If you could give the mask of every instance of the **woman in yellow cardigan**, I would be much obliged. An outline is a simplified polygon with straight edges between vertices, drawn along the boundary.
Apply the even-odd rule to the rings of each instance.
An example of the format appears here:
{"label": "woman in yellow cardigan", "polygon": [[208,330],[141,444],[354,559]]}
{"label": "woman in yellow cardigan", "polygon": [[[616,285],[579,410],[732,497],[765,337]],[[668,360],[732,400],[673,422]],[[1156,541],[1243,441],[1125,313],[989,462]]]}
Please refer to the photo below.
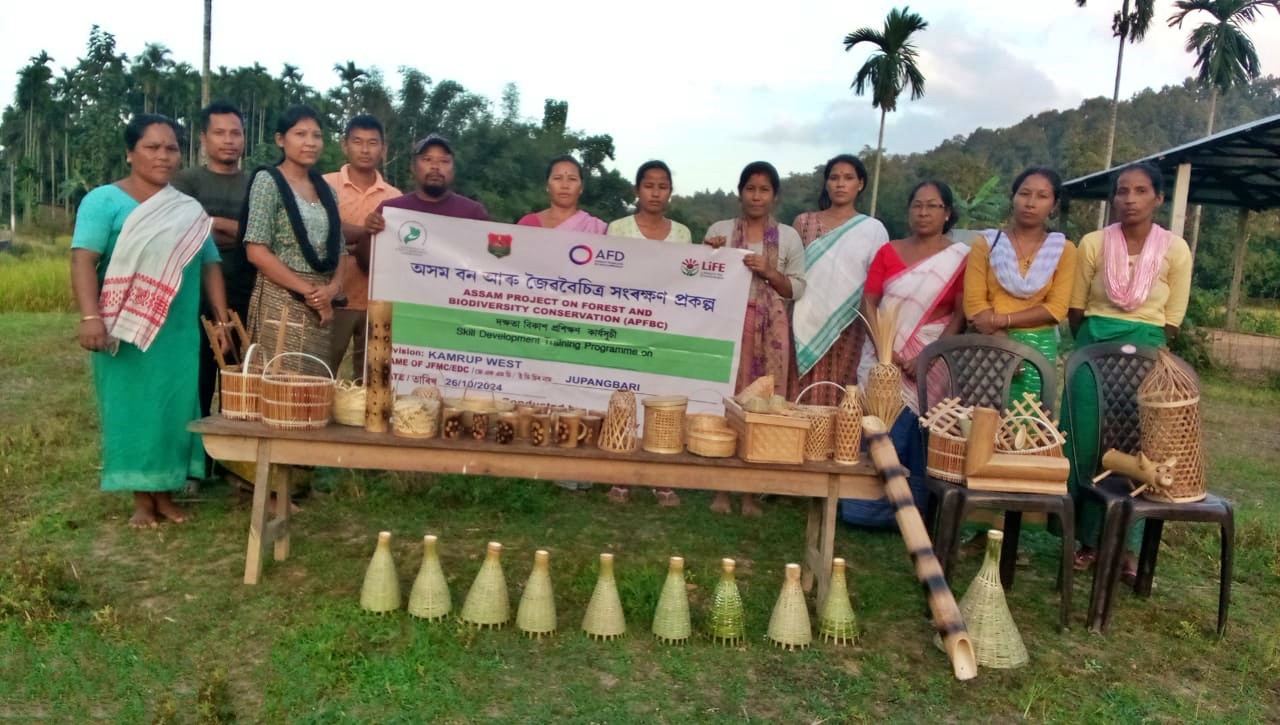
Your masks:
{"label": "woman in yellow cardigan", "polygon": [[[964,285],[965,314],[976,331],[986,334],[1005,335],[1036,348],[1052,362],[1057,358],[1059,338],[1058,325],[1066,317],[1076,274],[1076,248],[1064,235],[1047,229],[1047,221],[1058,209],[1062,184],[1059,174],[1049,168],[1033,167],[1023,171],[1012,184],[1011,217],[1006,228],[989,230],[982,233],[986,243],[977,240],[970,249]],[[1025,365],[1015,376],[1010,391],[1011,400],[1019,400],[1025,391],[1039,392],[1041,383],[1038,371]]]}

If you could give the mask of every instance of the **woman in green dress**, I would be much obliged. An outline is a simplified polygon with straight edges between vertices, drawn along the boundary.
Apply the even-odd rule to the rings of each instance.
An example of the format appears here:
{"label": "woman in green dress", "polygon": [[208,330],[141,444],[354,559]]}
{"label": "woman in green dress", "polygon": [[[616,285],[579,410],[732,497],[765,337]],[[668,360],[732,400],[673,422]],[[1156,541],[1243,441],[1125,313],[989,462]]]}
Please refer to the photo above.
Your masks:
{"label": "woman in green dress", "polygon": [[[273,355],[285,352],[303,352],[325,361],[329,354],[333,306],[342,304],[341,289],[352,260],[346,250],[334,191],[314,168],[323,147],[323,135],[318,115],[309,106],[288,107],[278,121],[275,142],[283,150],[279,164],[255,170],[241,218],[241,232],[248,259],[259,271],[250,303],[249,334]],[[276,350],[281,318],[288,309],[283,348]]]}
{"label": "woman in green dress", "polygon": [[226,351],[229,347],[225,293],[218,253],[209,232],[210,220],[198,202],[168,185],[181,162],[178,124],[154,113],[135,116],[124,129],[130,175],[89,192],[79,205],[71,249],[71,280],[80,315],[77,340],[91,355],[102,440],[102,491],[132,491],[134,504],[131,527],[154,527],[160,518],[181,524],[189,515],[175,504],[171,494],[184,488],[187,478],[203,475],[204,457],[199,437],[187,431],[188,422],[200,417],[197,382],[201,285],[217,320],[214,340]]}

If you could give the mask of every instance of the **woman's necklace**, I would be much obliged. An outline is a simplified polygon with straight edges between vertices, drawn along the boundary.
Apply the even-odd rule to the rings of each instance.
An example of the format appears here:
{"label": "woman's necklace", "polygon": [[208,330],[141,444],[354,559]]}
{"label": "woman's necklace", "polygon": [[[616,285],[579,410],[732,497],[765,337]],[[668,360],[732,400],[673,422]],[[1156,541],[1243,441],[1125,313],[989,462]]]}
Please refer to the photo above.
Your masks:
{"label": "woman's necklace", "polygon": [[1022,242],[1019,240],[1012,229],[1008,233],[1009,238],[1013,244],[1020,270],[1025,274],[1047,237],[1047,233],[1033,244],[1030,251],[1024,253]]}

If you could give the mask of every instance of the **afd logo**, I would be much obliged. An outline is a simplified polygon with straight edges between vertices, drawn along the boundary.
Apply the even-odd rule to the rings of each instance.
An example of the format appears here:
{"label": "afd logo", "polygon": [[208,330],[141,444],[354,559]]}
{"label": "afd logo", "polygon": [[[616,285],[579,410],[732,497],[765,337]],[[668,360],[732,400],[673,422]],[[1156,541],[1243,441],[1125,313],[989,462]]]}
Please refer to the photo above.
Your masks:
{"label": "afd logo", "polygon": [[571,262],[578,266],[593,264],[596,266],[622,268],[625,264],[625,253],[620,250],[612,249],[601,249],[597,250],[585,244],[579,244],[570,248],[568,255]]}

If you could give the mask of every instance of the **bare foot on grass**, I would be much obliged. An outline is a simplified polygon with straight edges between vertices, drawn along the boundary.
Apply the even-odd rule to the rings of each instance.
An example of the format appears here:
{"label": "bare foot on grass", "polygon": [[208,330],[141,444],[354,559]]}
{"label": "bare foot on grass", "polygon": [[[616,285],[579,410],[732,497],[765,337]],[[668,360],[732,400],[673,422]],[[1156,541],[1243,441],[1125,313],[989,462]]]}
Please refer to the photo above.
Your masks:
{"label": "bare foot on grass", "polygon": [[741,501],[741,516],[754,518],[762,516],[762,510],[754,495],[744,494]]}
{"label": "bare foot on grass", "polygon": [[629,503],[630,497],[630,491],[627,486],[614,486],[611,487],[607,495],[608,499],[613,503],[618,504],[624,504]]}
{"label": "bare foot on grass", "polygon": [[130,527],[136,529],[155,528],[157,525],[155,500],[150,492],[133,492],[135,510],[129,521]]}
{"label": "bare foot on grass", "polygon": [[154,494],[155,510],[156,514],[176,524],[184,523],[190,518],[190,514],[181,508],[173,501],[171,493],[167,492],[159,492]]}
{"label": "bare foot on grass", "polygon": [[710,510],[716,513],[725,514],[731,513],[731,501],[728,492],[717,492],[714,497],[710,505]]}

